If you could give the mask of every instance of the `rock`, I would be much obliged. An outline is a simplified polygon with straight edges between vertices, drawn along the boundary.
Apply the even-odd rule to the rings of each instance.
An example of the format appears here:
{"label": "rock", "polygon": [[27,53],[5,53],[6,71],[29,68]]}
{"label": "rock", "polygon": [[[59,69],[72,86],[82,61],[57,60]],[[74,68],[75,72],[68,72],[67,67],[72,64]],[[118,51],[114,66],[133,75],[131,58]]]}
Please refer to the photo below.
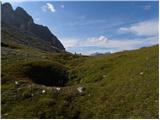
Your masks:
{"label": "rock", "polygon": [[15,81],[15,85],[19,85],[18,81]]}
{"label": "rock", "polygon": [[143,72],[140,72],[140,75],[143,75]]}
{"label": "rock", "polygon": [[84,91],[84,87],[78,87],[77,89],[79,93],[82,93]]}
{"label": "rock", "polygon": [[56,86],[56,90],[59,91],[62,89],[58,87],[57,88]]}
{"label": "rock", "polygon": [[42,90],[42,94],[43,94],[47,91],[44,90]]}
{"label": "rock", "polygon": [[17,81],[13,82],[15,83],[16,88],[19,88],[21,84]]}

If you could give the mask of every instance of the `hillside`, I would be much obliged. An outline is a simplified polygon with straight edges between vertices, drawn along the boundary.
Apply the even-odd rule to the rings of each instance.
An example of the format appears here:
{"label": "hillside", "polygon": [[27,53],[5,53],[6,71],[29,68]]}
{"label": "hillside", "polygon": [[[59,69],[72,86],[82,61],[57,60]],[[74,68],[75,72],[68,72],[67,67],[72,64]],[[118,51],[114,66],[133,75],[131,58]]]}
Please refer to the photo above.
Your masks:
{"label": "hillside", "polygon": [[137,50],[127,51],[106,55],[91,57],[60,53],[51,53],[34,48],[20,45],[8,44],[2,44],[2,89],[2,105],[1,103],[2,111],[2,118],[158,118],[158,51],[159,45],[143,48]]}
{"label": "hillside", "polygon": [[2,118],[71,118],[134,118],[153,119],[159,117],[159,88],[158,84],[159,72],[159,60],[158,56],[159,45],[141,48],[136,50],[126,51],[114,53],[106,53],[104,54],[96,53],[91,56],[74,55],[66,51],[59,39],[53,34],[50,31],[46,26],[35,24],[31,16],[22,8],[18,7],[14,10],[9,3],[1,4],[2,10],[2,23],[1,58],[1,110]]}
{"label": "hillside", "polygon": [[14,11],[10,3],[3,3],[5,4],[1,4],[2,12],[1,18],[2,36],[2,42],[7,43],[14,43],[31,47],[39,49],[46,51],[55,52],[65,52],[65,48],[64,47],[57,37],[51,33],[51,31],[46,26],[35,24],[33,19],[32,18],[23,8],[19,7],[17,7]]}

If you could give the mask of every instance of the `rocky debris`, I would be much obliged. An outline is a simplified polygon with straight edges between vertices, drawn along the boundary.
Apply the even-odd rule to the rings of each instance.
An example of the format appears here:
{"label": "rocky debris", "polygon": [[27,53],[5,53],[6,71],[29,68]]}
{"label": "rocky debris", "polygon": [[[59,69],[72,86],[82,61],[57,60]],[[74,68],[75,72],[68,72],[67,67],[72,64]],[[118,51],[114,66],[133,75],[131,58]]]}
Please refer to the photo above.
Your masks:
{"label": "rocky debris", "polygon": [[141,72],[140,71],[140,75],[143,75],[145,73]]}
{"label": "rocky debris", "polygon": [[58,87],[54,88],[58,91],[60,91],[62,89]]}
{"label": "rocky debris", "polygon": [[42,90],[42,94],[43,94],[47,91],[44,90]]}
{"label": "rocky debris", "polygon": [[84,91],[84,87],[78,87],[77,89],[79,93],[82,93]]}
{"label": "rocky debris", "polygon": [[16,86],[19,85],[18,81],[15,81],[15,84]]}
{"label": "rocky debris", "polygon": [[25,83],[27,82],[19,81],[15,81],[14,83],[16,87],[17,91],[18,91],[24,88],[27,88],[29,86]]}

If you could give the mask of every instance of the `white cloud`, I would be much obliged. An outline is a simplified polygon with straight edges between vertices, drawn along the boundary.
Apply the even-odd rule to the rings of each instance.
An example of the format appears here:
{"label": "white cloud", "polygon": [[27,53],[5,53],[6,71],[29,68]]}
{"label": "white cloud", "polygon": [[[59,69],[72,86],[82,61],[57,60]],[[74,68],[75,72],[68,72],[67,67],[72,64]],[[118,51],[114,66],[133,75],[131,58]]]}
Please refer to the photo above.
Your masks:
{"label": "white cloud", "polygon": [[158,20],[148,20],[150,21],[145,21],[133,24],[131,26],[127,27],[122,27],[118,30],[121,32],[127,33],[131,33],[135,34],[139,36],[158,36],[159,30],[158,26],[159,26]]}
{"label": "white cloud", "polygon": [[51,3],[47,3],[45,4],[49,7],[48,8],[51,12],[55,12],[56,11],[54,7]]}
{"label": "white cloud", "polygon": [[108,40],[108,38],[102,35],[103,36],[89,38],[85,41],[86,44],[91,45],[95,45],[102,46],[100,45],[104,46],[102,45],[107,44]]}
{"label": "white cloud", "polygon": [[53,4],[49,3],[47,3],[41,7],[42,11],[47,12],[47,11],[54,12],[56,11],[55,6],[54,8]]}
{"label": "white cloud", "polygon": [[75,38],[60,38],[60,39],[64,45],[66,49],[67,48],[75,47],[90,46],[96,46],[94,45],[98,46],[102,46],[106,44],[107,44],[108,38],[102,35],[98,37],[96,37],[88,38],[84,40],[79,39]]}
{"label": "white cloud", "polygon": [[[115,52],[126,50],[128,50],[135,49],[140,47],[153,45],[158,44],[158,36],[152,37],[143,38],[129,39],[110,39],[104,36],[100,36],[98,37],[94,37],[85,39],[85,40],[70,38],[64,39],[66,38],[61,38],[62,42],[67,50],[71,50],[71,48],[73,53],[73,49],[75,50],[74,52],[81,52],[83,54],[89,54],[97,52],[106,52],[110,51]],[[94,48],[95,46],[95,49],[90,49],[90,47]],[[86,48],[87,48],[89,49],[86,50]],[[83,49],[84,47],[85,49]]]}
{"label": "white cloud", "polygon": [[65,47],[66,48],[70,48],[78,46],[78,41],[80,40],[73,38],[60,38],[60,39],[62,43]]}
{"label": "white cloud", "polygon": [[89,38],[83,42],[83,45],[88,46],[93,46],[100,47],[104,48],[113,49],[113,53],[114,52],[125,50],[130,50],[136,48],[138,48],[140,46],[150,45],[157,44],[158,42],[158,37],[152,37],[144,38],[128,39],[108,39],[108,38],[104,36],[99,36],[101,37],[93,38]]}

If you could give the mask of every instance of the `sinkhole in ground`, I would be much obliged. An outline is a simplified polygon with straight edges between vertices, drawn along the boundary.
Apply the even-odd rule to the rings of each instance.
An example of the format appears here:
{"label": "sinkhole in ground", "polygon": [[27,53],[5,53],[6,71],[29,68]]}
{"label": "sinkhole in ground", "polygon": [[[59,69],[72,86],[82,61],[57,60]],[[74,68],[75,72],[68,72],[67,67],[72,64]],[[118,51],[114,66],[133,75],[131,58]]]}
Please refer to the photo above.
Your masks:
{"label": "sinkhole in ground", "polygon": [[66,86],[64,85],[68,82],[68,78],[67,69],[64,65],[54,62],[46,61],[36,61],[34,62],[30,62],[24,65],[23,67],[23,71],[25,75],[29,78],[35,83],[48,86]]}

